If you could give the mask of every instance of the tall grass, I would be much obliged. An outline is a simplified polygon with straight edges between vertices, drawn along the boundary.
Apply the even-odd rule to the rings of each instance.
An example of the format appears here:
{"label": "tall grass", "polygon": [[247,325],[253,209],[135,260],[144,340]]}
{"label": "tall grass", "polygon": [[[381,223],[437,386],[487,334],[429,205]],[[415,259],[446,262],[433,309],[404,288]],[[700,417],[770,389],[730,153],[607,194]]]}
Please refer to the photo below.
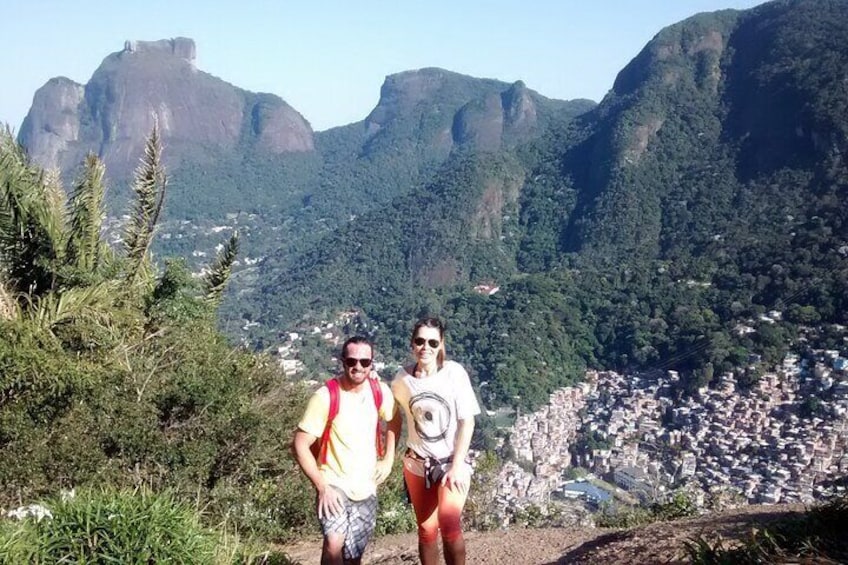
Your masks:
{"label": "tall grass", "polygon": [[764,529],[754,531],[740,543],[727,543],[722,539],[697,538],[686,543],[686,551],[691,563],[701,565],[718,565],[731,564],[738,565],[804,562],[808,563],[827,564],[848,563],[848,496],[844,495],[827,503],[814,507],[802,515],[784,519]]}
{"label": "tall grass", "polygon": [[169,563],[178,564],[213,563],[216,559],[218,536],[212,531],[202,526],[195,511],[166,493],[141,491],[107,491],[84,493],[71,499],[51,498],[42,503],[53,515],[39,520],[29,518],[16,522],[7,520],[0,524],[0,564],[28,564],[66,563],[80,565],[114,563],[131,564]]}

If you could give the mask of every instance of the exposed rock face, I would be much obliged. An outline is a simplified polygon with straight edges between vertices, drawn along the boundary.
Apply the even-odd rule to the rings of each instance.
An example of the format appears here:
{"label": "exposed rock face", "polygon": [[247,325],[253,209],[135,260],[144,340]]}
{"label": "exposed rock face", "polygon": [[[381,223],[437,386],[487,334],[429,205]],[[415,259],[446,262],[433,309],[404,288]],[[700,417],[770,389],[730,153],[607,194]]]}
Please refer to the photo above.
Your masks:
{"label": "exposed rock face", "polygon": [[508,208],[517,202],[523,183],[523,178],[516,178],[505,174],[502,178],[489,179],[484,184],[484,189],[475,209],[474,213],[470,219],[470,234],[472,238],[482,240],[496,240],[503,234],[503,218]]}
{"label": "exposed rock face", "polygon": [[158,41],[127,41],[123,50],[107,56],[84,88],[66,79],[54,79],[37,92],[34,104],[22,126],[19,139],[38,163],[48,167],[57,167],[67,172],[80,163],[85,153],[92,151],[100,155],[113,175],[123,177],[134,169],[142,152],[145,137],[150,132],[154,119],[158,119],[170,164],[176,164],[190,154],[193,158],[214,157],[214,152],[231,150],[242,141],[249,141],[257,150],[275,153],[313,151],[313,131],[303,117],[278,97],[266,94],[253,95],[195,68],[196,49],[192,39],[178,38]]}
{"label": "exposed rock face", "polygon": [[149,41],[126,41],[124,47],[124,52],[134,53],[139,52],[159,52],[178,57],[183,59],[193,65],[196,57],[196,47],[193,40],[181,37],[167,40]]}
{"label": "exposed rock face", "polygon": [[250,110],[252,134],[255,135],[258,146],[272,153],[279,153],[309,151],[314,149],[312,130],[295,110],[278,97],[273,95],[262,94]]}
{"label": "exposed rock face", "polygon": [[455,142],[459,144],[470,144],[479,149],[488,150],[497,150],[504,144],[511,145],[532,135],[537,129],[537,107],[530,92],[520,80],[500,93],[493,93],[480,100],[473,101],[462,108],[456,117],[453,130]]}
{"label": "exposed rock face", "polygon": [[446,82],[456,75],[440,69],[422,69],[417,71],[407,71],[386,77],[381,89],[379,103],[366,119],[366,128],[369,134],[373,134],[388,125],[393,121],[416,111],[416,105],[438,97],[439,91],[443,90]]}
{"label": "exposed rock face", "polygon": [[522,81],[518,81],[502,94],[502,102],[505,119],[505,134],[511,137],[523,139],[534,131],[538,124],[537,107],[533,100],[531,92]]}
{"label": "exposed rock face", "polygon": [[540,104],[550,106],[555,103],[530,90],[520,81],[512,85],[495,80],[474,78],[435,68],[427,68],[388,76],[381,89],[380,101],[365,121],[366,133],[379,143],[381,136],[398,135],[402,129],[405,136],[419,139],[438,151],[447,152],[458,147],[470,147],[483,150],[496,150],[525,140],[539,131],[538,117]]}
{"label": "exposed rock face", "polygon": [[484,150],[497,150],[501,145],[504,123],[503,108],[501,104],[501,97],[496,92],[486,96],[481,100],[475,100],[464,106],[456,116],[453,129],[453,140],[459,144],[469,144]]}
{"label": "exposed rock face", "polygon": [[68,151],[69,147],[80,139],[80,118],[78,110],[84,98],[84,87],[67,78],[59,77],[50,80],[35,93],[32,107],[22,126],[20,137],[30,153],[41,163],[47,166],[55,166],[59,163],[61,155]]}

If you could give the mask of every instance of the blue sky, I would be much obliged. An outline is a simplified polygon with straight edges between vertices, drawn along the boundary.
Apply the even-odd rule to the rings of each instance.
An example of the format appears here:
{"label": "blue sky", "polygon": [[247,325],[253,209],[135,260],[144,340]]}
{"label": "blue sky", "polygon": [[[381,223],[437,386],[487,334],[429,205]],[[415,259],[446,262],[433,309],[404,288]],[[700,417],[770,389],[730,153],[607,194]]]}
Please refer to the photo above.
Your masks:
{"label": "blue sky", "polygon": [[362,120],[379,101],[379,91],[386,74],[432,66],[482,78],[493,78],[509,82],[520,80],[547,97],[564,99],[589,98],[598,101],[611,87],[616,75],[660,29],[696,13],[728,8],[743,9],[758,5],[762,0],[430,0],[426,2],[359,0],[244,0],[240,2],[209,0],[0,0],[2,51],[0,55],[0,121],[18,131],[36,90],[52,77],[65,76],[85,85],[106,55],[122,49],[125,39],[154,40],[181,36],[195,39],[198,68],[246,90],[279,94],[318,130]]}

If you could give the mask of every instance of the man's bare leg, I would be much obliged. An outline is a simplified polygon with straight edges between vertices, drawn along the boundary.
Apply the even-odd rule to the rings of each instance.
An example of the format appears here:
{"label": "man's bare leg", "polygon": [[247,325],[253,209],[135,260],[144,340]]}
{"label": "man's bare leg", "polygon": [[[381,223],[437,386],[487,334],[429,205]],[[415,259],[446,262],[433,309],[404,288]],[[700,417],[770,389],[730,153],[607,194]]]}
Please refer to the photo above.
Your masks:
{"label": "man's bare leg", "polygon": [[330,534],[324,537],[322,548],[321,565],[344,565],[343,557],[344,536],[341,534]]}

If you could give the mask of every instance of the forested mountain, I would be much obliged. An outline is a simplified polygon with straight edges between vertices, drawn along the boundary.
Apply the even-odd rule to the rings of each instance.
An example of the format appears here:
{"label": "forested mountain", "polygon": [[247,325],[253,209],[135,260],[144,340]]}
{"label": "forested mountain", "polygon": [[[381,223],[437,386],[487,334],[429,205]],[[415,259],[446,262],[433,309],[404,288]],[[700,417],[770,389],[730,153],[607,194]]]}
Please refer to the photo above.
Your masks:
{"label": "forested mountain", "polygon": [[[160,249],[185,255],[210,248],[222,223],[241,230],[243,255],[264,260],[236,272],[223,312],[232,332],[246,320],[256,327],[250,337],[259,348],[278,344],[288,330],[310,326],[352,309],[359,311],[359,328],[372,332],[387,357],[402,358],[410,322],[424,312],[445,315],[451,322],[451,352],[467,364],[487,403],[535,405],[553,388],[579,378],[585,366],[681,370],[687,387],[703,384],[724,369],[746,366],[753,353],[772,363],[801,332],[809,344],[836,344],[827,328],[846,323],[848,236],[846,198],[848,5],[836,0],[776,0],[750,10],[700,14],[660,31],[621,72],[602,103],[550,101],[523,85],[463,76],[440,69],[424,69],[388,76],[376,108],[361,122],[311,135],[312,144],[297,151],[268,150],[261,132],[267,107],[282,108],[285,102],[249,92],[238,135],[200,157],[189,152],[173,168]],[[88,113],[106,124],[118,114],[101,109],[87,93],[113,89],[109,76],[124,76],[130,53],[109,57],[85,88]],[[32,148],[55,145],[23,128],[21,139]],[[186,89],[197,89],[190,66],[179,64]],[[494,295],[477,294],[471,289],[483,283],[500,288]],[[28,119],[29,126],[45,122],[37,103]],[[108,156],[110,139],[103,137],[92,148]],[[761,368],[751,365],[745,376],[753,380]],[[762,318],[774,309],[783,319]],[[739,325],[755,330],[741,336]]]}
{"label": "forested mountain", "polygon": [[[776,0],[751,10],[701,14],[661,30],[620,74],[602,102],[549,100],[526,87],[429,68],[387,76],[376,108],[360,122],[318,133],[278,96],[246,92],[194,68],[191,39],[131,43],[106,59],[86,86],[54,78],[38,93],[20,135],[28,157],[7,133],[0,135],[0,408],[0,507],[12,508],[70,488],[95,501],[91,514],[76,514],[93,543],[111,537],[117,514],[97,500],[168,493],[226,531],[278,541],[315,530],[311,489],[291,458],[283,456],[309,388],[286,374],[278,358],[232,345],[236,339],[278,354],[278,346],[304,361],[308,377],[332,370],[331,343],[316,326],[339,333],[366,332],[376,341],[378,361],[399,361],[407,355],[410,325],[423,314],[447,319],[449,355],[466,365],[485,406],[532,408],[547,401],[552,390],[582,378],[587,367],[637,371],[680,371],[673,395],[684,395],[733,369],[737,388],[747,387],[791,349],[804,355],[819,347],[846,358],[848,315],[848,4],[842,0]],[[398,471],[381,491],[379,532],[415,530]],[[31,562],[37,544],[22,536],[17,521],[0,523],[0,561]],[[173,546],[170,522],[154,524],[147,539],[136,534],[144,518],[129,525],[130,537]],[[474,447],[490,448],[494,421],[482,414]],[[786,412],[815,417],[820,397],[811,395]],[[500,459],[491,451],[478,460],[477,481],[483,481]],[[30,525],[65,524],[58,511],[55,519]],[[159,253],[191,259],[159,261]],[[63,171],[43,170],[28,158]],[[218,121],[203,122],[205,109]],[[175,156],[162,158],[163,143]],[[130,183],[127,170],[140,163]]]}
{"label": "forested mountain", "polygon": [[513,147],[538,136],[553,122],[567,120],[595,105],[586,99],[569,102],[546,99],[519,82],[512,84],[429,68],[388,76],[381,89],[379,103],[363,121],[316,134],[296,111],[276,96],[245,91],[196,69],[194,41],[184,38],[151,42],[128,41],[123,50],[109,55],[84,87],[61,77],[50,81],[36,93],[33,104],[18,138],[39,165],[60,168],[68,181],[88,150],[102,157],[110,174],[107,203],[115,215],[123,208],[129,192],[124,187],[155,116],[170,152],[166,157],[170,180],[161,238],[155,248],[165,254],[207,253],[218,240],[214,226],[241,222],[243,255],[251,258],[271,253],[288,254],[347,221],[353,215],[383,206],[421,184],[454,152]]}
{"label": "forested mountain", "polygon": [[[774,362],[804,326],[815,326],[813,342],[828,343],[827,324],[845,324],[848,289],[848,213],[843,203],[848,185],[845,72],[848,67],[848,6],[841,1],[775,1],[751,10],[701,14],[662,30],[620,73],[611,92],[597,107],[573,121],[553,123],[542,138],[514,147],[487,147],[488,152],[454,153],[433,178],[413,193],[356,219],[300,255],[268,258],[260,269],[262,283],[239,306],[267,328],[280,328],[349,308],[360,309],[390,350],[404,351],[407,321],[424,312],[440,312],[453,322],[453,351],[471,364],[478,382],[488,382],[487,399],[504,404],[518,395],[531,404],[545,398],[548,390],[577,376],[584,365],[682,370],[690,387],[706,382],[721,370],[743,366],[754,352]],[[486,299],[471,291],[480,282],[500,285],[500,292]],[[763,321],[760,316],[771,309],[782,312],[782,322]],[[757,330],[742,338],[733,329],[741,323]]]}
{"label": "forested mountain", "polygon": [[302,116],[276,96],[247,92],[199,70],[195,67],[196,49],[193,40],[185,38],[155,41],[127,41],[122,50],[108,55],[84,86],[63,77],[53,78],[35,93],[33,105],[22,125],[19,139],[35,162],[47,168],[58,167],[69,177],[87,153],[93,151],[103,159],[113,180],[123,182],[129,179],[138,162],[138,157],[144,146],[144,137],[151,127],[154,117],[158,118],[163,137],[170,149],[166,164],[173,167],[184,161],[212,162],[219,152],[230,152],[247,143],[262,152],[275,154],[311,152],[313,148],[312,129]]}

